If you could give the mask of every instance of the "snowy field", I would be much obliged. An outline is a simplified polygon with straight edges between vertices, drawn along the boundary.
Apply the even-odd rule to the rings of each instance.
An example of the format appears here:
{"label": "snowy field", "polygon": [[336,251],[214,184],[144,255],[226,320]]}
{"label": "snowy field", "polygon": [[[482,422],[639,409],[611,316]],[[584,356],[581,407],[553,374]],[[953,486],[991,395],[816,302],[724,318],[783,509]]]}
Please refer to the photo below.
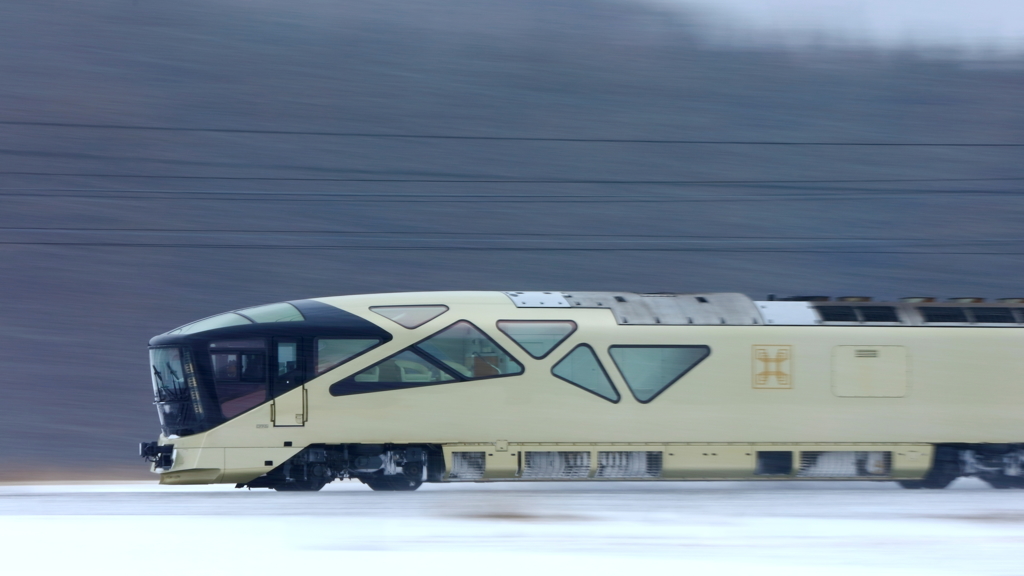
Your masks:
{"label": "snowy field", "polygon": [[859,575],[1024,574],[1024,491],[993,490],[976,480],[961,480],[944,491],[907,491],[888,483],[827,483],[489,484],[426,486],[415,493],[376,493],[355,482],[334,483],[318,493],[280,493],[224,487],[162,487],[151,484],[0,486],[0,539],[4,574],[134,574],[138,573],[233,574],[561,574],[654,574]]}

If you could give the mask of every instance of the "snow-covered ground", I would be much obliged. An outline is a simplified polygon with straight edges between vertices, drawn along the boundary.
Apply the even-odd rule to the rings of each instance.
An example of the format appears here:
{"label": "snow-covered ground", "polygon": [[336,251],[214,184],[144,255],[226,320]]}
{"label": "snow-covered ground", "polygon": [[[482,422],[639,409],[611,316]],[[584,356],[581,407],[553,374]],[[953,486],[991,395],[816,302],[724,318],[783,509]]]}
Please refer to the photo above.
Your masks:
{"label": "snow-covered ground", "polygon": [[235,574],[624,574],[864,575],[1024,574],[1024,491],[990,489],[979,481],[961,480],[944,491],[907,491],[886,483],[719,483],[479,484],[426,486],[415,493],[377,493],[353,482],[335,483],[313,494],[235,490],[229,487],[162,487],[151,484],[0,486],[0,547],[4,574],[134,574],[138,573]]}

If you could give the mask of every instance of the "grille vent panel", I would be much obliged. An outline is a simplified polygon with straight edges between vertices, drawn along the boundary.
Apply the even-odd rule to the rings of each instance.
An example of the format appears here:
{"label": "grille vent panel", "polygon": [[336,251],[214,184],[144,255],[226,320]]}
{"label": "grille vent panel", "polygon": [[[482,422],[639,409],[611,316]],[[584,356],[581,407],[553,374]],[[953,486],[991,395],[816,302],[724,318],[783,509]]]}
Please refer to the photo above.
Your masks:
{"label": "grille vent panel", "polygon": [[525,452],[522,478],[570,479],[575,478],[587,478],[590,470],[590,451],[580,452],[530,451]]}
{"label": "grille vent panel", "polygon": [[821,452],[801,452],[800,467],[796,477],[843,478],[886,477],[891,475],[892,465],[892,453],[887,451],[825,451]]}
{"label": "grille vent panel", "polygon": [[598,465],[595,478],[655,478],[661,476],[662,466],[662,452],[658,451],[643,452],[639,451],[611,451],[598,453]]}
{"label": "grille vent panel", "polygon": [[452,468],[448,478],[451,480],[478,480],[483,478],[485,469],[485,452],[453,452],[452,457]]}

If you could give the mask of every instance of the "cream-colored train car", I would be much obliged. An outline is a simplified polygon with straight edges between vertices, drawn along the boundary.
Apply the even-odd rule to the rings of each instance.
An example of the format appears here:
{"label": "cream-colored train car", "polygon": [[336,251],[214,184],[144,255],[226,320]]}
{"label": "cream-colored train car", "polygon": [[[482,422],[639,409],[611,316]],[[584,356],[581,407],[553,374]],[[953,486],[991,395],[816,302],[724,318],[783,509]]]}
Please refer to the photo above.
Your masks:
{"label": "cream-colored train car", "polygon": [[225,483],[282,490],[317,490],[335,478],[357,478],[377,490],[411,490],[425,481],[816,479],[896,480],[906,487],[942,488],[959,476],[979,476],[995,487],[1024,487],[1024,304],[963,302],[754,301],[740,294],[650,294],[575,292],[440,292],[347,296],[295,301],[235,311],[195,322],[154,338],[150,343],[151,369],[163,433],[157,442],[142,443],[141,451],[165,484]]}

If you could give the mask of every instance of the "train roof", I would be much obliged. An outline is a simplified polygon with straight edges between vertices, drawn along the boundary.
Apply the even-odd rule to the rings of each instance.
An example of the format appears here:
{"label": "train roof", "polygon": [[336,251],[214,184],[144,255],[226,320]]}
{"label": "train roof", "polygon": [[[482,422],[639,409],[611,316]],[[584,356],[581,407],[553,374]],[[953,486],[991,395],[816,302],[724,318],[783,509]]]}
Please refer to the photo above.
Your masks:
{"label": "train roof", "polygon": [[866,297],[842,297],[834,299],[821,296],[803,296],[755,301],[742,293],[651,293],[572,291],[459,291],[454,292],[415,292],[331,297],[317,300],[343,308],[354,306],[457,304],[461,305],[512,306],[519,308],[608,309],[619,325],[718,325],[741,326],[766,325],[858,325],[1014,327],[1024,325],[1024,298],[1010,298],[988,303],[980,298],[956,298],[937,303],[934,298],[914,297],[892,302],[875,302]]}

